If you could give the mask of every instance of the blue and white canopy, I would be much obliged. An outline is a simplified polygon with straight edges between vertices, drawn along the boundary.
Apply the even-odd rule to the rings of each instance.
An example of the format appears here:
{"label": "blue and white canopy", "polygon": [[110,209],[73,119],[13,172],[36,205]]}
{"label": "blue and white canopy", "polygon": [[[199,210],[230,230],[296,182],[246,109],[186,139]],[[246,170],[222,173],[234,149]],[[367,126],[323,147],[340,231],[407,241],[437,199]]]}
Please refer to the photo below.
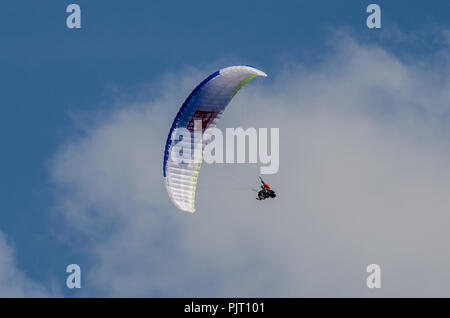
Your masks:
{"label": "blue and white canopy", "polygon": [[[184,211],[191,212],[195,212],[195,194],[199,171],[201,166],[202,158],[196,158],[190,162],[181,164],[172,158],[171,150],[174,145],[173,141],[176,128],[185,128],[192,132],[193,130],[194,120],[201,120],[202,126],[202,131],[215,127],[221,115],[231,100],[241,88],[251,79],[258,76],[267,77],[265,73],[251,66],[232,66],[220,70],[210,75],[197,86],[191,93],[185,101],[178,112],[172,124],[167,140],[164,153],[163,172],[167,191],[173,203],[180,209]],[[209,141],[200,139],[196,140],[192,138],[192,146],[202,149],[201,153]]]}

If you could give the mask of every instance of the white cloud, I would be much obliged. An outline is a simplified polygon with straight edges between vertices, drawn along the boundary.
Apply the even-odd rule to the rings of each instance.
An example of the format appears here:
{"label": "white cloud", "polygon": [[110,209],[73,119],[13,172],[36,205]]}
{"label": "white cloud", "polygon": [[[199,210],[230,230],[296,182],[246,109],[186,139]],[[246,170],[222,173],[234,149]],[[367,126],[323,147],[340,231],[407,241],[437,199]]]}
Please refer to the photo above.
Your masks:
{"label": "white cloud", "polygon": [[[253,165],[203,165],[197,192],[197,212],[191,215],[176,210],[169,201],[162,180],[162,153],[171,121],[183,99],[203,75],[191,70],[186,78],[168,77],[161,86],[164,95],[147,103],[124,103],[83,130],[78,137],[68,141],[55,157],[52,175],[60,196],[57,206],[74,232],[85,234],[89,241],[87,249],[96,260],[86,275],[92,294],[103,296],[444,296],[450,296],[449,257],[447,250],[450,201],[449,105],[450,79],[448,54],[442,54],[439,63],[426,59],[405,61],[377,46],[366,46],[341,36],[323,62],[312,66],[290,65],[288,71],[272,74],[266,80],[255,80],[240,91],[220,123],[218,127],[280,127],[280,173],[267,177],[279,193],[275,200],[258,203],[250,189],[257,184],[257,167]],[[365,288],[366,265],[377,262],[382,268],[382,288],[376,292]]]}
{"label": "white cloud", "polygon": [[31,280],[25,273],[18,269],[14,259],[14,250],[7,242],[4,234],[0,232],[0,297],[48,297],[50,294],[46,288]]}

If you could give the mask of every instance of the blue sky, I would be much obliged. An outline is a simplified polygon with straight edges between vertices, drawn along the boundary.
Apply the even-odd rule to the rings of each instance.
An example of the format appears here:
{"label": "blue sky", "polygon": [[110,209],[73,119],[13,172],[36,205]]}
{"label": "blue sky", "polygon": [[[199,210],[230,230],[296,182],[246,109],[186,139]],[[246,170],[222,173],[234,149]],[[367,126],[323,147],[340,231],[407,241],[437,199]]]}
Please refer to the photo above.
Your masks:
{"label": "blue sky", "polygon": [[[374,1],[382,7],[382,30],[368,30],[365,25],[365,8],[371,1],[205,1],[76,1],[82,8],[82,30],[68,30],[65,25],[67,1],[17,1],[4,2],[0,8],[0,66],[0,103],[3,113],[0,120],[2,152],[0,163],[2,181],[0,185],[0,230],[14,250],[17,267],[34,281],[47,287],[56,285],[63,295],[70,296],[80,293],[64,289],[65,266],[70,263],[77,263],[88,268],[95,263],[95,258],[78,245],[87,239],[74,234],[69,238],[62,238],[65,226],[56,206],[58,193],[50,177],[52,169],[52,157],[77,133],[77,125],[91,114],[108,111],[118,99],[139,100],[152,99],[151,93],[141,90],[149,83],[154,86],[168,73],[177,75],[188,66],[207,74],[227,65],[240,64],[255,65],[270,75],[293,59],[312,65],[328,54],[330,38],[336,30],[345,30],[362,44],[373,43],[398,55],[413,59],[432,54],[441,46],[435,35],[437,31],[450,28],[450,3],[446,1]],[[420,41],[399,41],[398,34],[417,35]],[[86,281],[87,295],[97,295],[94,290],[90,291]]]}

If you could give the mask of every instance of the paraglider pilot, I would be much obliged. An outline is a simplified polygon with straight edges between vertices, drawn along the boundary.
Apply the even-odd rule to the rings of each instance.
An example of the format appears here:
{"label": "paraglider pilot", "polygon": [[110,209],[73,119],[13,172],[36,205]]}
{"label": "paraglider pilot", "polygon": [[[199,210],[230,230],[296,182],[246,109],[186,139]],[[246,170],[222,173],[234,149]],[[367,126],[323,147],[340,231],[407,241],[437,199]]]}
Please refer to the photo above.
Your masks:
{"label": "paraglider pilot", "polygon": [[271,189],[270,185],[263,181],[261,177],[259,177],[261,181],[262,185],[261,184],[261,189],[258,193],[258,197],[255,199],[260,200],[264,200],[269,197],[274,198],[276,197],[276,193]]}

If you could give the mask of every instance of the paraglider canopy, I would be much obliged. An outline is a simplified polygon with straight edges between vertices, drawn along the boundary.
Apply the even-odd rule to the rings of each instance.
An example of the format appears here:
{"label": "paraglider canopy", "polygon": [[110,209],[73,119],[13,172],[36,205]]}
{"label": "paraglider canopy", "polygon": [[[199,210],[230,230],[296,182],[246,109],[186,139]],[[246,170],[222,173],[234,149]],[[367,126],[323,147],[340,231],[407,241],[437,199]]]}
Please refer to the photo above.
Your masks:
{"label": "paraglider canopy", "polygon": [[[173,122],[168,135],[164,152],[163,169],[163,174],[168,194],[175,206],[184,211],[191,212],[195,212],[195,194],[198,176],[202,160],[201,158],[195,158],[190,162],[181,163],[172,157],[172,151],[176,137],[175,130],[178,128],[185,128],[193,132],[194,121],[201,120],[201,131],[215,127],[221,115],[231,100],[242,87],[251,79],[258,76],[267,77],[265,73],[251,66],[233,66],[222,69],[212,74],[202,81],[189,95],[179,110]],[[192,138],[191,141],[193,148],[198,147],[202,150],[210,141],[206,139],[199,139]]]}

